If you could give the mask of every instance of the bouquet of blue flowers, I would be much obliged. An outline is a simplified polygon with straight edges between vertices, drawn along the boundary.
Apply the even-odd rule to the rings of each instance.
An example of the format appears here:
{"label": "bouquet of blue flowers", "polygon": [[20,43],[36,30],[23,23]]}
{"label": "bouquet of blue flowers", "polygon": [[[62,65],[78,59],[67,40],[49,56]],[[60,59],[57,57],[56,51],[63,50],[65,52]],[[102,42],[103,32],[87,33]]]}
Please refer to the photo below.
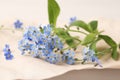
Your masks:
{"label": "bouquet of blue flowers", "polygon": [[[64,26],[64,28],[58,27],[57,27],[56,23],[60,12],[60,8],[56,0],[48,0],[48,8],[49,24],[44,26],[37,27],[31,26],[26,29],[21,40],[18,43],[19,49],[23,55],[26,53],[30,54],[33,57],[42,59],[53,64],[57,64],[65,62],[66,63],[72,65],[76,63],[78,61],[82,64],[86,63],[87,62],[94,62],[96,67],[98,64],[101,68],[102,66],[99,60],[105,53],[111,53],[111,57],[115,60],[118,60],[119,56],[119,55],[117,51],[118,46],[117,44],[110,36],[101,34],[104,31],[99,31],[97,27],[98,25],[98,21],[94,20],[88,23],[85,22],[81,20],[77,20],[77,18],[75,17],[70,18],[70,20],[69,24]],[[109,48],[107,48],[101,51],[102,50],[97,49],[97,44],[100,40],[104,40],[109,46]],[[84,46],[84,50],[83,48],[82,53],[83,58],[82,59],[78,58],[75,58],[76,48],[77,50],[78,46]],[[71,35],[70,32],[74,32],[79,33],[85,35],[84,39],[83,40],[78,37]],[[17,29],[21,28],[21,27],[23,23],[18,20],[15,22],[15,26]],[[8,52],[9,51],[10,54],[10,48],[8,51],[8,46],[7,44],[4,50],[6,53],[6,47]],[[85,31],[81,31],[82,28]],[[10,56],[14,57],[11,55],[10,55]],[[76,29],[71,29],[74,28]]]}

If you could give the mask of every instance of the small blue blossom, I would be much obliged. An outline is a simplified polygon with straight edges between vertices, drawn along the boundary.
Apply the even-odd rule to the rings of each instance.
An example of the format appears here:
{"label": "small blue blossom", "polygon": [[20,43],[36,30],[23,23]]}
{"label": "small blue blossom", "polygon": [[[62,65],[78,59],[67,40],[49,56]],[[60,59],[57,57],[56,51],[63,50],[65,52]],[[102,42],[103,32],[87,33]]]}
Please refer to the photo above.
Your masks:
{"label": "small blue blossom", "polygon": [[44,34],[40,34],[40,36],[36,37],[37,39],[37,44],[41,45],[45,45],[47,41],[47,39],[45,35]]}
{"label": "small blue blossom", "polygon": [[83,58],[84,62],[88,61],[95,62],[100,66],[101,66],[101,64],[98,59],[95,55],[95,52],[88,47],[85,47],[83,50]]}
{"label": "small blue blossom", "polygon": [[71,17],[70,20],[69,24],[70,22],[70,24],[77,20],[77,18],[75,17]]}
{"label": "small blue blossom", "polygon": [[93,58],[92,57],[94,56],[95,52],[92,50],[88,48],[90,47],[87,47],[83,49],[83,60],[88,61],[94,61],[92,60]]}
{"label": "small blue blossom", "polygon": [[23,24],[24,23],[20,22],[20,20],[18,20],[14,23],[14,27],[17,29],[21,29]]}
{"label": "small blue blossom", "polygon": [[25,31],[24,35],[24,39],[25,38],[31,41],[36,41],[36,37],[39,37],[40,35],[40,31],[35,27],[30,27]]}
{"label": "small blue blossom", "polygon": [[25,52],[25,51],[29,51],[32,50],[32,44],[33,46],[32,42],[31,42],[28,40],[24,38],[18,42],[18,49],[22,52],[22,56]]}
{"label": "small blue blossom", "polygon": [[91,62],[96,62],[97,64],[97,66],[98,64],[101,68],[102,66],[99,60],[96,56],[93,56],[93,60],[92,58],[93,61]]}
{"label": "small blue blossom", "polygon": [[60,62],[61,61],[61,57],[60,54],[52,53],[51,53],[47,55],[46,60],[47,61],[51,63],[52,64],[56,64]]}
{"label": "small blue blossom", "polygon": [[70,65],[73,65],[75,62],[74,58],[72,57],[68,58],[67,57],[67,62],[66,63]]}
{"label": "small blue blossom", "polygon": [[44,26],[43,30],[45,35],[48,36],[51,34],[52,28],[51,29],[50,25],[46,25],[48,26]]}
{"label": "small blue blossom", "polygon": [[70,58],[73,57],[74,57],[75,54],[74,51],[68,50],[64,52],[63,55]]}
{"label": "small blue blossom", "polygon": [[12,60],[13,59],[13,55],[12,55],[8,44],[6,44],[4,50],[3,48],[4,55],[6,60]]}
{"label": "small blue blossom", "polygon": [[35,45],[32,45],[31,53],[33,57],[40,58],[42,57],[42,53],[41,55],[43,49],[45,49],[45,48],[44,44],[42,47],[42,45],[38,45],[34,44]]}
{"label": "small blue blossom", "polygon": [[63,44],[58,36],[54,36],[52,40],[53,40],[53,43],[54,47],[58,48],[59,50],[63,49]]}
{"label": "small blue blossom", "polygon": [[68,50],[64,52],[62,57],[62,61],[65,61],[66,63],[71,65],[75,63],[74,57],[75,55],[74,51]]}

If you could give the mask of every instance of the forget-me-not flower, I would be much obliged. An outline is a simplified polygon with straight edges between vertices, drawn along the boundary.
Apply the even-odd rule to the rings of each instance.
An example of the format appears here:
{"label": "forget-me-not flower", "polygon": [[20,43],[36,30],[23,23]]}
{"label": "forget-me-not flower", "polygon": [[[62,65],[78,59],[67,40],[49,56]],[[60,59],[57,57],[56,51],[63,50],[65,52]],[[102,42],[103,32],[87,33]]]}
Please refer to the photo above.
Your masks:
{"label": "forget-me-not flower", "polygon": [[89,62],[87,61],[95,62],[100,66],[102,66],[98,59],[95,55],[95,51],[91,50],[89,47],[85,47],[83,50],[83,61],[86,62],[86,61]]}
{"label": "forget-me-not flower", "polygon": [[47,61],[51,63],[52,64],[56,64],[60,62],[61,60],[61,55],[56,53],[51,53],[47,55],[46,60]]}
{"label": "forget-me-not flower", "polygon": [[24,38],[18,42],[18,49],[22,52],[22,56],[25,52],[26,51],[31,51],[32,49],[32,44],[33,46],[32,41],[31,43],[28,39]]}
{"label": "forget-me-not flower", "polygon": [[62,58],[62,60],[66,62],[66,63],[71,65],[75,63],[74,57],[75,55],[74,51],[68,50],[64,52]]}
{"label": "forget-me-not flower", "polygon": [[69,24],[70,24],[77,20],[77,18],[75,17],[71,17],[70,20]]}
{"label": "forget-me-not flower", "polygon": [[18,20],[14,23],[14,27],[17,29],[21,29],[23,24],[20,20]]}
{"label": "forget-me-not flower", "polygon": [[8,44],[6,44],[3,50],[4,54],[6,60],[12,60],[13,58],[13,56],[11,52],[10,48]]}
{"label": "forget-me-not flower", "polygon": [[50,25],[45,26],[43,27],[43,31],[46,36],[49,36],[51,34],[52,28],[51,29]]}
{"label": "forget-me-not flower", "polygon": [[75,61],[73,57],[68,57],[66,63],[72,65],[76,62]]}

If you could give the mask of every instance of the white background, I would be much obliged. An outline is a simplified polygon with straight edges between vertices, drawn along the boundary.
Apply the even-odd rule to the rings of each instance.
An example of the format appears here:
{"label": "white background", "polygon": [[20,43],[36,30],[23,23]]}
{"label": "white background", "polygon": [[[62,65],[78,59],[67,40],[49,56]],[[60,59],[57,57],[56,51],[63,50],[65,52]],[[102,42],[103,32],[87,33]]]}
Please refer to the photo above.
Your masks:
{"label": "white background", "polygon": [[[120,20],[120,0],[57,0],[61,8],[61,13],[58,20],[59,23],[68,22],[70,17],[75,16],[79,17],[77,18],[80,19],[84,20],[87,19],[94,19],[103,18],[107,19]],[[22,20],[22,21],[31,23],[32,24],[37,23],[41,24],[42,23],[48,23],[47,5],[47,0],[0,0],[0,24],[11,23],[15,20],[18,19]]]}

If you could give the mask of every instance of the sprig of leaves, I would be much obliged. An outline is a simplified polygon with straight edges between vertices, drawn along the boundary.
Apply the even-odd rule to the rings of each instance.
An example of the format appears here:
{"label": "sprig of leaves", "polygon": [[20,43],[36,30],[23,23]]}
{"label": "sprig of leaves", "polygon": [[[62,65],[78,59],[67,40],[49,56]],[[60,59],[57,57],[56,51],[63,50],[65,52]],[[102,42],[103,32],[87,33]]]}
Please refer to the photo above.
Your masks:
{"label": "sprig of leaves", "polygon": [[56,24],[57,20],[58,17],[60,12],[60,8],[56,1],[57,0],[48,0],[48,11],[49,19],[49,23],[53,26],[54,30],[53,28],[55,34],[57,34],[62,40],[66,42],[66,45],[67,43],[69,47],[74,48],[75,48],[77,44],[76,45],[76,41],[77,39],[71,36],[68,32],[68,31],[62,28],[56,28]]}
{"label": "sprig of leaves", "polygon": [[[85,22],[81,20],[77,20],[73,22],[68,26],[67,27],[66,29],[62,28],[56,28],[56,24],[57,20],[58,17],[60,12],[60,8],[56,1],[57,0],[48,0],[48,10],[49,18],[49,22],[53,27],[53,29],[54,27],[53,32],[56,34],[71,48],[75,48],[80,45],[84,46],[88,46],[97,53],[98,52],[97,49],[96,45],[98,41],[103,40],[109,45],[112,52],[111,53],[111,57],[115,60],[117,60],[119,56],[117,52],[117,46],[118,48],[117,44],[110,36],[104,35],[101,34],[101,31],[98,31],[98,21],[94,20],[88,23]],[[84,34],[85,34],[85,38],[82,40],[81,40],[78,38],[74,37],[69,34],[70,31],[74,32],[78,32]],[[75,27],[80,28],[85,30],[87,32],[82,32],[78,29],[79,30],[70,30],[71,27]]]}

